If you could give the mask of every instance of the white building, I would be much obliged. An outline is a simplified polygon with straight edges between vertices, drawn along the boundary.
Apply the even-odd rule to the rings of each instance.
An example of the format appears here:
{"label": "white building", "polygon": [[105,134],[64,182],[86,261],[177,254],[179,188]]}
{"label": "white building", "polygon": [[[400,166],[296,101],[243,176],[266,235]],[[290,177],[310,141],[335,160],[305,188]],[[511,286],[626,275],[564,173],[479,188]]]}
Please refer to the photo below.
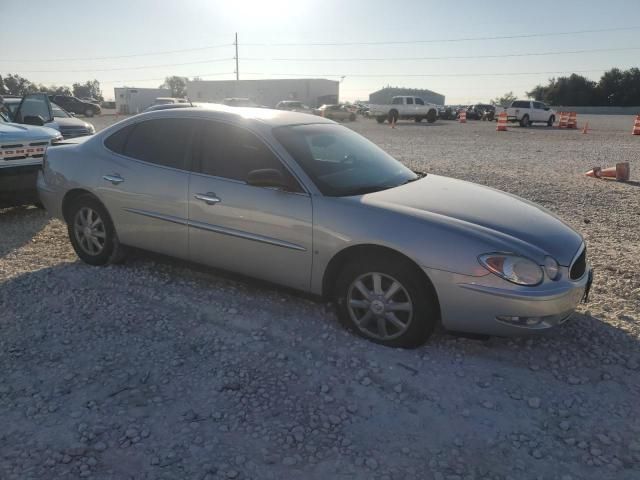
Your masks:
{"label": "white building", "polygon": [[194,102],[206,102],[219,103],[226,98],[248,98],[258,104],[273,108],[281,100],[297,100],[312,107],[328,104],[338,103],[339,97],[339,82],[325,79],[264,79],[259,80],[187,81],[187,97]]}
{"label": "white building", "polygon": [[126,87],[122,88],[114,88],[114,95],[116,106],[116,111],[121,114],[135,114],[141,112],[148,107],[152,105],[155,99],[159,97],[171,97],[171,90],[164,88],[133,88]]}

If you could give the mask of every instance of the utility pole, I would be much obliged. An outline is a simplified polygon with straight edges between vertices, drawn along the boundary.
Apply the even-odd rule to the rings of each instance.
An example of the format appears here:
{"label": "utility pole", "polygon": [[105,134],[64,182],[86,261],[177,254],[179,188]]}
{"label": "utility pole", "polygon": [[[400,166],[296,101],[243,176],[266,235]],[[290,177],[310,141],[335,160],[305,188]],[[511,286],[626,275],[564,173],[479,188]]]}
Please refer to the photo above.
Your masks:
{"label": "utility pole", "polygon": [[236,76],[236,80],[239,80],[239,67],[238,48],[238,35],[236,31],[235,36],[235,44],[234,42],[235,48],[235,53],[236,71],[235,69]]}

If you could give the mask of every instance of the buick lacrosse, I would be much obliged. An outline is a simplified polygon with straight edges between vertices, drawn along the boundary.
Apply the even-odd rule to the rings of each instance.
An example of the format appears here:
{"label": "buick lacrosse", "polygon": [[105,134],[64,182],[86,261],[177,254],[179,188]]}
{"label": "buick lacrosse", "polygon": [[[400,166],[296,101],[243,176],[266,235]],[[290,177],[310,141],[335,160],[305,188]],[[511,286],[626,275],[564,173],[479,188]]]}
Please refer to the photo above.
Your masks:
{"label": "buick lacrosse", "polygon": [[272,110],[216,106],[156,111],[134,116],[94,135],[48,150],[38,181],[39,196],[50,214],[67,222],[70,240],[79,258],[93,266],[119,261],[128,245],[258,278],[334,300],[340,320],[360,335],[387,346],[414,347],[424,342],[439,323],[451,331],[504,335],[546,330],[567,320],[590,287],[591,274],[582,237],[550,212],[526,200],[478,184],[412,171],[359,134],[330,120],[301,113]]}

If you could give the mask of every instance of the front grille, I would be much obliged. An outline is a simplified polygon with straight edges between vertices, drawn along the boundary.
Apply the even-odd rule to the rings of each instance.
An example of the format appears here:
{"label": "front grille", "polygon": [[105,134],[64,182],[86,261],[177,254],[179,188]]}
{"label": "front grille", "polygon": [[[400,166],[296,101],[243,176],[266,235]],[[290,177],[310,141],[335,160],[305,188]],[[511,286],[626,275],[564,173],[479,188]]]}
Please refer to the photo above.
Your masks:
{"label": "front grille", "polygon": [[47,141],[38,141],[36,142],[32,142],[28,144],[10,144],[0,145],[0,160],[9,161],[22,160],[30,158],[41,158],[43,157],[49,142]]}
{"label": "front grille", "polygon": [[60,127],[60,132],[64,138],[72,138],[82,136],[91,135],[90,131],[84,127]]}
{"label": "front grille", "polygon": [[584,247],[581,253],[578,257],[574,262],[570,269],[570,277],[572,280],[576,280],[580,278],[585,274],[587,262],[586,261],[586,247]]}

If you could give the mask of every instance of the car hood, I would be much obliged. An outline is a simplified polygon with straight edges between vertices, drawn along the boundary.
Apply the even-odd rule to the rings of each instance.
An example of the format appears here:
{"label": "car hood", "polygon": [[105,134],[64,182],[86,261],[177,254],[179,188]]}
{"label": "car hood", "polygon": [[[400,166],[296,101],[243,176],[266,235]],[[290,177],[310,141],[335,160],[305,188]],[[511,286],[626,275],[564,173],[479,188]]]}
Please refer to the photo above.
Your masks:
{"label": "car hood", "polygon": [[35,141],[43,139],[51,140],[52,139],[60,136],[59,132],[51,128],[26,125],[21,124],[0,122],[0,143],[12,142]]}
{"label": "car hood", "polygon": [[507,245],[512,245],[514,253],[526,254],[536,251],[539,261],[541,253],[551,255],[562,265],[569,266],[583,241],[581,236],[552,213],[542,207],[513,195],[484,186],[460,180],[429,174],[425,178],[402,186],[365,195],[359,200],[364,204],[397,210],[417,216],[429,215],[441,222],[457,224],[468,231],[477,231],[486,238],[488,234],[495,237],[497,247],[501,250]]}
{"label": "car hood", "polygon": [[81,127],[88,128],[91,126],[89,123],[77,118],[72,117],[68,118],[62,117],[55,117],[53,121],[46,125],[53,127],[51,128],[56,128],[56,125],[60,127]]}

